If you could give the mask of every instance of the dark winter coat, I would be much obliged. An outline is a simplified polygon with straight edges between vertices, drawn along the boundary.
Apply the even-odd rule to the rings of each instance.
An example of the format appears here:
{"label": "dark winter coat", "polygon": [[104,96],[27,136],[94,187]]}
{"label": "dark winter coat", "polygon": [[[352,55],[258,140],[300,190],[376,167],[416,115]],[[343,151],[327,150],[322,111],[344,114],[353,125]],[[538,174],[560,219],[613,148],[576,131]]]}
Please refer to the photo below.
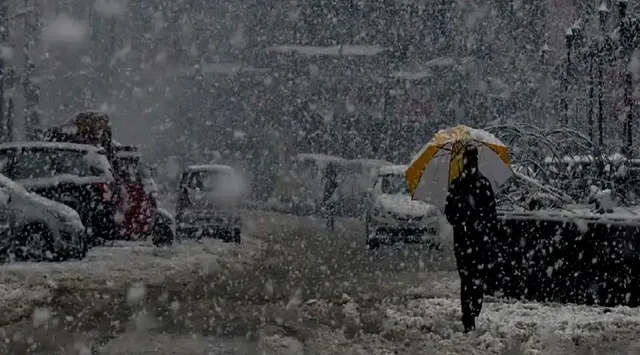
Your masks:
{"label": "dark winter coat", "polygon": [[326,174],[323,179],[323,201],[326,205],[330,200],[336,190],[338,186],[337,178],[337,174],[333,170],[329,170]]}
{"label": "dark winter coat", "polygon": [[452,181],[449,187],[445,208],[446,218],[453,227],[454,235],[454,250],[459,264],[469,262],[476,264],[487,257],[487,249],[497,230],[498,223],[494,193],[489,180],[479,173],[468,173],[460,176]]}

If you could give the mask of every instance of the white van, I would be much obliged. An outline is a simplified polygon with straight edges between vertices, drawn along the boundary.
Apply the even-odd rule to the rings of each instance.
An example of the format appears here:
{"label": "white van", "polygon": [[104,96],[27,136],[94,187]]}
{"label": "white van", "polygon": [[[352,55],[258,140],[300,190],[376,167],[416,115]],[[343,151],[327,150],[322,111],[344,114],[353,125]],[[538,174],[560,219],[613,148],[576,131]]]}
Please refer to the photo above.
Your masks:
{"label": "white van", "polygon": [[379,247],[380,243],[409,242],[433,242],[439,233],[439,219],[440,213],[436,206],[420,201],[412,200],[404,174],[407,167],[406,165],[381,166],[378,171],[377,178],[372,191],[371,204],[365,217],[365,221],[367,245],[372,249]]}

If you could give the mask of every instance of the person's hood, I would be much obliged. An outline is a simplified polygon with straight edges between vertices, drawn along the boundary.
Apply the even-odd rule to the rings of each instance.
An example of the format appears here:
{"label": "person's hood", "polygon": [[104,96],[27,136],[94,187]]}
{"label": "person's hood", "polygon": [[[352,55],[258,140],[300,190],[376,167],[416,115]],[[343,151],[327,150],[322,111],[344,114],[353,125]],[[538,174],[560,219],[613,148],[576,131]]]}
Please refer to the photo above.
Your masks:
{"label": "person's hood", "polygon": [[399,194],[381,194],[376,197],[376,204],[383,210],[387,212],[391,212],[396,214],[414,217],[425,216],[434,216],[438,214],[438,210],[435,206],[422,201],[412,200],[411,195]]}

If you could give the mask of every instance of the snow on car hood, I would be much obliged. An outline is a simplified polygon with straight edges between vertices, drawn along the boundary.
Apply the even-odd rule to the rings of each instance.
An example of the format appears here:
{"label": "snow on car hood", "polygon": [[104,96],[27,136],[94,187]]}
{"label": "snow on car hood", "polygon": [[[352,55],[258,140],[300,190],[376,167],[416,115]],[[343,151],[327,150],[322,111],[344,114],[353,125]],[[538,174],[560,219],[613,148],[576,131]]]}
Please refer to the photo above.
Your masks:
{"label": "snow on car hood", "polygon": [[420,201],[412,200],[411,196],[402,194],[384,194],[376,196],[376,204],[385,211],[408,216],[434,216],[438,214],[438,209],[433,205]]}
{"label": "snow on car hood", "polygon": [[27,198],[37,204],[45,207],[46,209],[57,217],[62,219],[62,222],[74,222],[81,221],[80,217],[76,211],[72,208],[66,205],[46,198],[32,193],[27,193]]}

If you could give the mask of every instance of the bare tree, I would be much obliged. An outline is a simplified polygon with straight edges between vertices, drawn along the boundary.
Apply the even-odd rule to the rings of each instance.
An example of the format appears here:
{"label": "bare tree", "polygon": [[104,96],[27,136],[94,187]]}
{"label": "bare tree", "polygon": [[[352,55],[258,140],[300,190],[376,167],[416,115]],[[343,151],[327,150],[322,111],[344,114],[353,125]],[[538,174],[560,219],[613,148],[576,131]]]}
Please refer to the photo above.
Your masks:
{"label": "bare tree", "polygon": [[[7,64],[3,55],[0,50],[0,142],[6,142],[9,138],[9,133],[7,127],[6,117],[5,92],[5,84],[7,76]],[[3,49],[8,46],[8,5],[6,1],[0,1],[0,45]]]}
{"label": "bare tree", "polygon": [[[40,125],[40,117],[38,107],[40,95],[40,90],[38,82],[34,77],[35,65],[31,57],[31,53],[34,48],[40,25],[39,14],[34,6],[33,11],[25,13],[24,18],[25,38],[23,46],[24,60],[24,77],[22,81],[25,101],[24,105],[25,133],[28,140],[33,138],[34,129]],[[30,9],[31,0],[24,0],[25,9]]]}

